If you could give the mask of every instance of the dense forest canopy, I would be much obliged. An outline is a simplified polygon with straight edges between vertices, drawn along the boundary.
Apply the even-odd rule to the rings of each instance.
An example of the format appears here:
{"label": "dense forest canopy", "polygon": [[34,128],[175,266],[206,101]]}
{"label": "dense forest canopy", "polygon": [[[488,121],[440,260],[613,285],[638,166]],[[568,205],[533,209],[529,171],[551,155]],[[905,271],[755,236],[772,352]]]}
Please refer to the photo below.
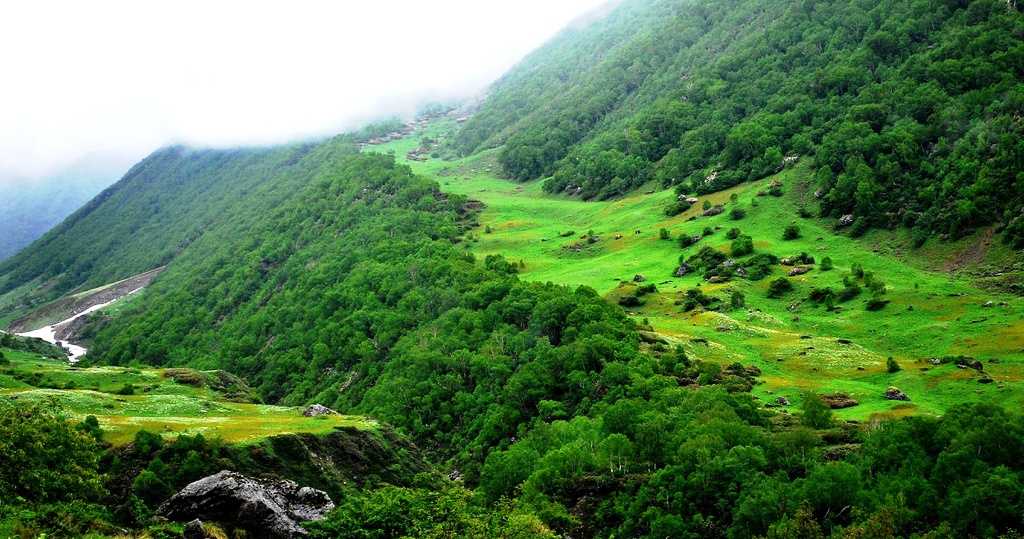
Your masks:
{"label": "dense forest canopy", "polygon": [[47,285],[13,295],[13,300],[0,302],[0,316],[27,305],[37,305],[76,289],[86,289],[111,282],[164,265],[220,221],[243,222],[252,215],[264,212],[286,198],[309,178],[302,173],[302,157],[317,160],[319,156],[306,156],[312,145],[293,145],[269,149],[204,150],[176,146],[160,149],[131,168],[119,182],[106,189],[39,239],[33,246],[0,263],[0,296],[31,283]]}
{"label": "dense forest canopy", "polygon": [[[244,380],[265,404],[321,405],[370,418],[369,433],[341,426],[326,436],[285,436],[237,446],[203,434],[167,437],[141,429],[125,447],[107,446],[97,417],[73,417],[0,399],[0,534],[75,536],[142,528],[159,537],[180,536],[180,530],[151,516],[176,489],[222,468],[326,483],[338,503],[327,519],[307,526],[313,537],[633,537],[730,538],[1017,537],[1024,528],[1024,415],[986,403],[957,403],[943,416],[843,422],[816,392],[768,403],[751,393],[763,374],[746,348],[725,362],[695,357],[709,341],[681,331],[671,341],[591,288],[526,281],[514,256],[474,256],[471,246],[481,206],[362,143],[404,127],[390,120],[314,144],[210,151],[171,146],[155,153],[30,248],[0,265],[0,318],[72,292],[166,265],[140,298],[89,318],[83,331],[93,338],[82,372],[95,365],[178,367],[228,371]],[[857,228],[902,226],[953,237],[979,226],[1000,225],[1009,241],[1024,242],[1024,125],[1024,23],[1017,3],[1004,1],[625,0],[595,21],[571,27],[508,74],[450,143],[464,154],[498,146],[504,171],[517,180],[544,178],[544,190],[593,198],[616,197],[648,183],[704,194],[775,173],[789,157],[809,161],[825,216],[855,215]],[[664,228],[656,241],[690,250],[666,262],[707,277],[730,261],[774,301],[798,301],[789,277],[767,278],[782,260],[756,244],[747,220],[723,234],[730,243],[710,245],[717,232],[674,237]],[[708,281],[673,297],[670,315],[711,314],[709,292],[725,291],[737,315],[760,316],[729,283]],[[57,350],[4,334],[0,346],[23,366]],[[854,261],[839,295],[886,287]],[[661,283],[610,276],[635,292],[619,302],[638,309]],[[931,358],[930,366],[984,370],[974,358]],[[832,258],[799,254],[802,272],[832,270]],[[366,466],[358,478],[324,472],[323,464]],[[25,389],[10,361],[0,352],[0,377]],[[353,463],[324,456],[332,444],[345,446]],[[815,337],[778,322],[801,347]],[[802,236],[793,223],[779,232],[785,242]],[[754,219],[732,203],[730,220]],[[832,297],[838,292],[818,288],[807,299]],[[881,377],[902,369],[891,356]]]}
{"label": "dense forest canopy", "polygon": [[[484,522],[526,519],[538,538],[554,532],[580,536],[715,537],[890,536],[929,533],[934,537],[987,536],[1021,525],[1024,426],[1019,415],[982,405],[959,407],[940,420],[920,418],[891,423],[871,433],[832,418],[830,410],[810,395],[798,416],[777,415],[764,409],[748,392],[757,373],[739,364],[723,366],[690,358],[679,348],[641,346],[640,327],[590,289],[521,282],[516,275],[517,265],[497,256],[476,261],[460,244],[476,216],[463,198],[445,194],[388,155],[356,153],[348,143],[334,142],[313,151],[319,158],[301,166],[309,181],[285,201],[258,215],[218,222],[180,254],[146,292],[146,300],[98,328],[93,361],[228,369],[249,379],[267,402],[325,404],[385,420],[413,439],[436,461],[458,472],[461,486],[411,486],[352,493],[340,509],[313,530],[324,537],[354,533],[365,537],[488,529]],[[439,513],[434,503],[460,508]]]}
{"label": "dense forest canopy", "polygon": [[978,226],[997,225],[1016,246],[1024,245],[1024,82],[1024,21],[1019,4],[1000,0],[932,0],[838,1],[816,0],[722,1],[636,0],[627,2],[588,29],[566,31],[495,84],[488,99],[453,142],[462,153],[502,145],[501,162],[508,176],[523,180],[546,177],[545,190],[599,199],[621,195],[651,180],[684,192],[708,193],[777,172],[787,158],[813,159],[822,212],[827,216],[855,215],[858,228],[912,226],[920,242],[933,233],[955,238]]}

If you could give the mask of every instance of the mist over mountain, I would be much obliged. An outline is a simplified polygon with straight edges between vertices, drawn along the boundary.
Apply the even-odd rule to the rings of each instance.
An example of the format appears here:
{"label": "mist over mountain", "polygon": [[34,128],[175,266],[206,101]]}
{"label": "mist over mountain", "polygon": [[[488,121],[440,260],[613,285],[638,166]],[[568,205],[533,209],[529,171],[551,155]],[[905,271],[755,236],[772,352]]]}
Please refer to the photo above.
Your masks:
{"label": "mist over mountain", "polygon": [[[158,82],[172,72],[175,106],[136,101],[150,136],[151,120],[170,111],[202,144],[164,144],[127,168],[117,160],[86,162],[5,201],[4,222],[33,223],[15,212],[68,216],[0,264],[0,527],[0,537],[321,538],[461,537],[516,538],[1019,538],[1024,522],[1024,6],[1005,0],[625,0],[577,6],[469,2],[357,4],[237,11],[237,24],[222,24],[221,3],[204,19],[184,8],[166,16],[209,32],[129,74]],[[459,90],[481,77],[504,37],[518,33],[553,36],[512,66],[479,94],[462,100],[445,91],[405,91],[407,80],[449,80]],[[346,15],[361,23],[354,45],[328,48]],[[267,41],[210,46],[209,35],[253,36]],[[24,116],[38,133],[53,128]]]}
{"label": "mist over mountain", "polygon": [[32,179],[16,178],[7,178],[0,181],[0,260],[8,258],[41,236],[107,187],[116,182],[133,163],[137,157],[117,154],[92,154],[82,158],[62,170],[45,177]]}

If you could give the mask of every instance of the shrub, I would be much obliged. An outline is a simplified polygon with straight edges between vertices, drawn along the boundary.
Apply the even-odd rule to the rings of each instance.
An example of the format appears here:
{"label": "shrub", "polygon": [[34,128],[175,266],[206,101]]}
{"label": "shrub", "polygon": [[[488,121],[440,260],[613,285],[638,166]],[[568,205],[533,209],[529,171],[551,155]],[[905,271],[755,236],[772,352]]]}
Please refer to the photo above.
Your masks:
{"label": "shrub", "polygon": [[671,203],[665,208],[664,212],[666,216],[671,217],[678,215],[690,209],[691,205],[684,200]]}
{"label": "shrub", "polygon": [[871,291],[873,296],[880,296],[886,294],[886,287],[884,282],[874,277],[873,273],[867,272],[869,273],[865,273],[864,281],[867,288]]}
{"label": "shrub", "polygon": [[714,234],[714,230],[710,227],[705,227],[702,232],[702,236],[710,236]]}
{"label": "shrub", "polygon": [[895,360],[891,356],[887,358],[887,373],[896,373],[902,370],[900,366]]}
{"label": "shrub", "polygon": [[518,264],[510,262],[501,255],[496,254],[494,255],[488,255],[485,257],[484,266],[493,271],[504,274],[514,274],[518,273]]}
{"label": "shrub", "polygon": [[739,257],[748,255],[753,253],[754,249],[751,236],[742,235],[732,241],[730,249],[733,257]]}
{"label": "shrub", "polygon": [[736,239],[741,233],[740,229],[736,228],[732,228],[727,231],[726,236],[727,239],[732,240]]}
{"label": "shrub", "polygon": [[851,275],[857,278],[864,278],[864,271],[862,265],[858,263],[853,263],[851,266]]}
{"label": "shrub", "polygon": [[130,383],[126,383],[119,389],[115,392],[119,395],[134,395],[136,389],[134,385]]}
{"label": "shrub", "polygon": [[809,392],[803,395],[801,423],[806,426],[811,428],[822,429],[832,427],[832,411],[826,403],[818,395]]}
{"label": "shrub", "polygon": [[490,225],[486,225],[485,228],[485,234],[491,234],[493,231],[492,227]]}
{"label": "shrub", "polygon": [[700,249],[697,253],[686,260],[686,263],[692,267],[699,270],[707,270],[715,267],[724,262],[727,258],[725,254],[711,247],[705,246]]}
{"label": "shrub", "polygon": [[854,222],[850,230],[851,237],[859,237],[865,234],[869,228],[868,220],[862,217],[858,217]]}
{"label": "shrub", "polygon": [[707,199],[705,199],[702,203],[702,208],[703,210],[707,210],[711,208],[712,206],[711,202]]}
{"label": "shrub", "polygon": [[793,290],[793,286],[787,278],[783,277],[779,277],[770,283],[768,291],[768,297],[773,298],[779,298]]}
{"label": "shrub", "polygon": [[[173,492],[172,487],[165,482],[162,477],[149,469],[145,469],[134,480],[132,484],[132,492],[151,507],[154,507],[164,500],[170,497]],[[150,467],[157,463],[163,464],[158,457],[151,463]]]}
{"label": "shrub", "polygon": [[663,240],[667,240],[671,239],[671,236],[669,230],[665,228],[661,228],[659,231],[659,239]]}
{"label": "shrub", "polygon": [[820,271],[829,271],[833,269],[833,263],[830,257],[826,256],[820,261],[819,268]]}
{"label": "shrub", "polygon": [[635,307],[643,305],[645,303],[638,296],[630,294],[622,297],[618,300],[618,304],[624,307]]}
{"label": "shrub", "polygon": [[698,306],[702,306],[706,308],[712,308],[717,307],[715,304],[720,302],[719,298],[705,295],[699,288],[691,288],[685,292],[685,299],[683,303],[683,310],[689,312]]}
{"label": "shrub", "polygon": [[686,248],[700,241],[700,239],[703,237],[699,235],[691,235],[683,234],[679,236],[678,241],[681,248]]}
{"label": "shrub", "polygon": [[787,226],[784,230],[783,237],[784,240],[793,240],[798,238],[801,236],[799,228],[795,225],[792,224]]}
{"label": "shrub", "polygon": [[57,416],[42,408],[0,402],[0,487],[4,504],[13,503],[19,497],[31,502],[54,502],[76,500],[97,500],[105,494],[98,469],[100,449],[94,438],[76,428],[63,417]]}
{"label": "shrub", "polygon": [[866,310],[871,311],[877,311],[881,310],[887,306],[891,301],[876,297],[875,297],[868,300],[865,306]]}
{"label": "shrub", "polygon": [[733,309],[740,309],[745,307],[745,297],[742,293],[738,291],[734,291],[731,295],[730,300],[730,304]]}
{"label": "shrub", "polygon": [[812,289],[809,295],[809,298],[816,303],[822,303],[835,298],[835,292],[832,288],[826,287],[821,288],[816,288]]}
{"label": "shrub", "polygon": [[1,351],[0,352],[0,365],[9,365],[11,364],[10,360],[6,358],[5,354]]}
{"label": "shrub", "polygon": [[746,215],[746,211],[739,207],[734,207],[729,211],[729,216],[731,220],[742,220]]}
{"label": "shrub", "polygon": [[848,279],[844,279],[844,287],[840,292],[838,298],[840,302],[848,301],[858,296],[861,292],[860,286],[852,280]]}
{"label": "shrub", "polygon": [[655,284],[651,283],[637,287],[635,294],[636,296],[641,297],[648,294],[657,292],[657,288]]}
{"label": "shrub", "polygon": [[744,264],[748,274],[747,279],[755,281],[760,280],[771,274],[773,268],[778,262],[778,258],[772,254],[764,253],[759,253],[747,260]]}
{"label": "shrub", "polygon": [[144,430],[140,430],[136,434],[133,440],[133,445],[136,451],[141,455],[150,455],[162,448],[164,444],[163,438],[158,434]]}

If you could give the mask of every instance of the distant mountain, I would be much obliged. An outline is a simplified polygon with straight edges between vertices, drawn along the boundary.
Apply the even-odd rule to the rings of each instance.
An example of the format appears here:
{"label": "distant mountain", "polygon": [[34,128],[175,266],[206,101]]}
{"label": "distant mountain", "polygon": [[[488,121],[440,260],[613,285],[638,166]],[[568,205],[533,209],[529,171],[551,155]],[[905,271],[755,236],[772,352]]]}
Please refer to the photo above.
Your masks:
{"label": "distant mountain", "polygon": [[856,233],[872,227],[913,227],[919,243],[932,234],[955,238],[979,226],[996,225],[1010,242],[1024,247],[1024,190],[1020,174],[1024,161],[1024,3],[999,1],[933,1],[731,0],[727,1],[627,0],[607,14],[570,28],[524,60],[493,86],[486,101],[453,143],[463,154],[503,145],[499,159],[507,176],[522,180],[545,178],[545,190],[602,199],[622,195],[651,180],[684,192],[709,193],[775,173],[787,158],[813,159],[821,208],[826,216],[853,215]]}
{"label": "distant mountain", "polygon": [[134,161],[123,156],[97,154],[86,157],[54,174],[38,179],[11,179],[0,180],[0,260],[8,258],[41,236],[108,186],[113,184]]}

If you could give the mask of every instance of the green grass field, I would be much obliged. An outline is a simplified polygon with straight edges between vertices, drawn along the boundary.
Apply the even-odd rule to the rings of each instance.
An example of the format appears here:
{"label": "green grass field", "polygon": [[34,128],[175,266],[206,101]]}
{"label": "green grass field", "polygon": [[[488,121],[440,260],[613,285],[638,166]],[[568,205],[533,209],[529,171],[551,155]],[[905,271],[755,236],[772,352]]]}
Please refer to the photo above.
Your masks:
{"label": "green grass field", "polygon": [[[666,338],[685,347],[693,357],[728,364],[736,361],[761,367],[763,383],[753,393],[767,402],[782,394],[798,405],[802,392],[846,392],[861,404],[836,412],[841,418],[858,419],[915,413],[939,414],[955,403],[981,400],[1019,407],[1024,403],[1024,303],[1019,297],[980,287],[967,270],[1018,263],[1020,256],[997,242],[987,242],[988,230],[956,242],[931,241],[920,249],[913,249],[906,231],[874,231],[857,240],[834,231],[830,220],[798,217],[802,204],[813,209],[808,167],[801,162],[773,177],[700,198],[725,206],[725,214],[701,218],[701,203],[676,217],[666,218],[662,210],[675,196],[672,190],[644,189],[620,200],[593,202],[543,193],[540,182],[516,183],[497,177],[496,149],[460,160],[407,161],[403,156],[426,136],[442,140],[454,125],[449,121],[437,121],[424,131],[370,150],[392,152],[417,172],[434,178],[448,191],[484,202],[481,224],[467,245],[476,255],[500,254],[525,265],[520,275],[526,279],[592,287],[613,301],[632,285],[624,284],[640,273],[659,290],[631,312],[639,321],[645,319]],[[796,289],[779,299],[767,298],[768,283],[789,269],[776,265],[771,276],[757,282],[740,279],[710,285],[698,275],[671,277],[681,254],[691,255],[707,244],[728,254],[727,230],[734,227],[753,238],[755,251],[783,257],[805,252],[819,260],[828,255],[835,268],[825,272],[816,267],[807,274],[791,278]],[[811,288],[827,286],[837,290],[855,262],[886,283],[888,305],[880,311],[866,311],[867,291],[832,312],[806,299]],[[696,288],[727,301],[735,290],[745,295],[746,308],[683,312],[676,302],[687,289]],[[960,354],[982,360],[985,374],[948,363],[936,367],[927,360]],[[690,248],[680,249],[677,236],[700,234],[708,226],[715,232]],[[888,386],[895,386],[910,395],[910,402],[890,401],[881,396]],[[577,251],[568,247],[590,231],[601,239]],[[783,183],[783,197],[758,196],[773,180]],[[784,242],[783,231],[790,223],[799,226],[802,237]],[[735,204],[746,210],[746,217],[733,222],[727,213]],[[886,369],[886,358],[893,357],[903,369],[891,375]],[[672,240],[658,239],[661,227],[671,231]]]}
{"label": "green grass field", "polygon": [[[228,442],[243,443],[278,434],[303,432],[326,433],[338,427],[351,426],[374,430],[378,424],[363,417],[334,415],[311,418],[302,416],[302,408],[276,406],[229,401],[224,394],[208,387],[175,382],[166,369],[144,369],[113,367],[72,367],[61,361],[50,360],[28,353],[2,349],[9,364],[0,366],[0,399],[12,399],[19,403],[34,404],[61,411],[73,420],[80,420],[89,415],[97,416],[107,442],[117,445],[129,442],[138,430],[144,429],[170,436],[201,433],[218,437]],[[121,394],[128,384],[133,388],[133,394]]]}

